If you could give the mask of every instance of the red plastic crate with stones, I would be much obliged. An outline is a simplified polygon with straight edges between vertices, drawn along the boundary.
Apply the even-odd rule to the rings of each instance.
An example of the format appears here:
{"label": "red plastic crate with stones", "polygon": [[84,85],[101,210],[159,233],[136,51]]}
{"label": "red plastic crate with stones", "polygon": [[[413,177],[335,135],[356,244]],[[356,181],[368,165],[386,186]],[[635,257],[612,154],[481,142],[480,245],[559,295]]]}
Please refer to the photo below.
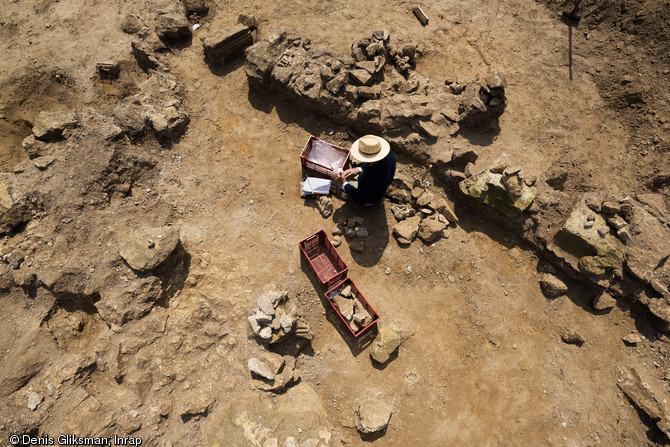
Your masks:
{"label": "red plastic crate with stones", "polygon": [[[380,318],[379,314],[375,311],[357,287],[351,278],[346,278],[324,294],[333,309],[340,318],[344,324],[354,337],[358,337],[374,325]],[[361,303],[368,313],[370,314],[372,321],[357,331],[354,331],[332,301],[346,285],[350,285],[355,292]]]}
{"label": "red plastic crate with stones", "polygon": [[349,160],[350,150],[339,147],[321,140],[313,136],[310,136],[300,156],[301,162],[303,168],[325,178],[331,178],[331,174],[334,170],[339,168],[344,170]]}
{"label": "red plastic crate with stones", "polygon": [[310,236],[299,242],[301,252],[305,259],[309,264],[311,269],[316,275],[321,286],[328,287],[346,277],[348,271],[348,267],[339,255],[337,251],[328,238],[326,232],[322,229]]}

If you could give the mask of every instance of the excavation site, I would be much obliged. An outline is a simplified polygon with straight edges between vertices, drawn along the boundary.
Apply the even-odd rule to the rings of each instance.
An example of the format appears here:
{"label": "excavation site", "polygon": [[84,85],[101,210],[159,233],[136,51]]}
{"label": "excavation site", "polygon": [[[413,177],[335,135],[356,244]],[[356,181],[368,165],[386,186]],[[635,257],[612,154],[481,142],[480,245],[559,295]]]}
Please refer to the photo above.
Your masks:
{"label": "excavation site", "polygon": [[0,324],[0,446],[113,445],[237,447],[664,446],[670,443],[670,3],[665,0],[463,0],[407,1],[5,0],[0,7]]}

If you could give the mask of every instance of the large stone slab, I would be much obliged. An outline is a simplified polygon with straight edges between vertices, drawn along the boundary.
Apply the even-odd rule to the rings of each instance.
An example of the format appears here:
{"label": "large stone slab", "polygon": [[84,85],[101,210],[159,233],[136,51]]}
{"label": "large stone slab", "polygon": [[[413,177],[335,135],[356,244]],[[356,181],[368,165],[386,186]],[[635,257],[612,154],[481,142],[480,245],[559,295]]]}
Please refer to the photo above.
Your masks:
{"label": "large stone slab", "polygon": [[626,248],[627,255],[625,265],[627,270],[644,283],[650,283],[655,279],[666,287],[670,287],[670,277],[663,271],[670,266],[668,259],[670,255],[670,228],[660,220],[667,221],[667,211],[664,205],[662,196],[655,194],[647,194],[637,199],[644,202],[636,201],[632,203],[633,209],[630,228],[631,241]]}
{"label": "large stone slab", "polygon": [[35,137],[38,139],[47,141],[62,138],[64,130],[75,126],[77,122],[77,118],[75,113],[71,111],[65,112],[41,112],[37,117],[32,130]]}
{"label": "large stone slab", "polygon": [[670,437],[670,397],[665,390],[665,386],[645,371],[639,368],[631,367],[619,367],[618,371],[617,384],[630,400],[641,410],[649,416],[666,436]]}
{"label": "large stone slab", "polygon": [[148,227],[142,227],[134,230],[122,240],[120,241],[119,252],[122,257],[132,269],[142,272],[146,272],[154,269],[164,262],[175,249],[179,241],[179,229],[176,227],[167,226],[158,228]]}
{"label": "large stone slab", "polygon": [[249,45],[253,44],[253,36],[251,31],[246,25],[239,24],[226,28],[221,31],[211,33],[201,38],[205,55],[208,61],[213,64],[219,64],[224,62],[226,58],[237,53]]}
{"label": "large stone slab", "polygon": [[260,392],[246,392],[228,401],[221,410],[211,415],[203,426],[202,431],[205,446],[210,447],[283,446],[290,445],[300,446],[304,445],[340,447],[340,442],[333,437],[333,430],[319,396],[309,384],[301,383],[290,389],[284,394],[272,398]]}

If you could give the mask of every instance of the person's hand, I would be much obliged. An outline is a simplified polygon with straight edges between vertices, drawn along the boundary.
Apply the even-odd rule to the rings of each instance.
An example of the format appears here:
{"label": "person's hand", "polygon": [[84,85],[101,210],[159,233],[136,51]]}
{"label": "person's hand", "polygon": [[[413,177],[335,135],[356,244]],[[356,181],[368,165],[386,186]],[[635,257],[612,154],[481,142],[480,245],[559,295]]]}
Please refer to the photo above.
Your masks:
{"label": "person's hand", "polygon": [[343,175],[345,180],[349,178],[359,174],[359,168],[350,168],[343,172]]}
{"label": "person's hand", "polygon": [[345,173],[343,172],[337,172],[336,175],[335,181],[341,186],[343,185],[346,180]]}

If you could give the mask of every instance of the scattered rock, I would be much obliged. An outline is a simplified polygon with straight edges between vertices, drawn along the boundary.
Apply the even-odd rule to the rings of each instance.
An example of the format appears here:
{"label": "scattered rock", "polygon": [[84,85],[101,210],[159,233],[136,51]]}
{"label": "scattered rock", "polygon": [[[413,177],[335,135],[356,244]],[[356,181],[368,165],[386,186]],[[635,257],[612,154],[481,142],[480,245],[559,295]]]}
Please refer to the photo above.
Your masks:
{"label": "scattered rock", "polygon": [[136,34],[142,29],[142,25],[138,17],[132,14],[128,14],[121,23],[120,27],[123,32],[127,34]]}
{"label": "scattered rock", "polygon": [[640,369],[633,367],[618,367],[617,385],[634,404],[634,405],[645,413],[655,422],[658,427],[666,436],[670,437],[670,406],[665,389],[664,385],[650,374]]}
{"label": "scattered rock", "polygon": [[177,412],[182,418],[186,418],[207,413],[209,409],[214,402],[214,396],[209,393],[202,393],[200,394],[188,396],[178,405]]}
{"label": "scattered rock", "polygon": [[120,241],[119,253],[131,268],[140,272],[152,271],[164,262],[176,248],[179,243],[180,237],[178,227],[165,226],[156,228],[150,227],[144,227],[131,231],[130,234]]}
{"label": "scattered rock", "polygon": [[56,160],[54,156],[53,156],[47,155],[49,156],[45,156],[39,157],[34,159],[33,162],[36,167],[41,170],[45,170],[46,169]]}
{"label": "scattered rock", "polygon": [[257,20],[255,16],[254,15],[246,14],[240,14],[237,21],[238,23],[243,25],[247,27],[252,30],[258,29],[257,28]]}
{"label": "scattered rock", "polygon": [[633,240],[632,236],[628,227],[622,227],[624,228],[620,228],[617,232],[617,236],[627,245],[630,245],[633,241]]}
{"label": "scattered rock", "polygon": [[364,434],[381,432],[386,430],[391,418],[393,407],[391,403],[376,399],[374,400],[369,400],[360,404],[356,412],[356,424],[359,431]]}
{"label": "scattered rock", "polygon": [[555,276],[549,273],[541,274],[540,285],[545,296],[550,297],[555,297],[563,294],[567,292],[568,288],[562,280]]}
{"label": "scattered rock", "polygon": [[622,337],[622,341],[627,344],[630,345],[634,346],[641,342],[642,342],[643,338],[642,337],[638,332],[634,331],[624,337]]}
{"label": "scattered rock", "polygon": [[392,355],[400,345],[401,341],[400,337],[392,327],[384,326],[379,331],[375,340],[370,348],[370,357],[376,362],[380,364],[384,364],[389,361]]}
{"label": "scattered rock", "polygon": [[429,206],[440,214],[444,216],[449,222],[454,223],[458,223],[458,217],[456,216],[452,205],[445,199],[439,195],[435,195]]}
{"label": "scattered rock", "polygon": [[368,86],[360,86],[356,88],[356,93],[359,98],[368,99],[378,99],[381,95],[381,88],[378,86],[366,87]]}
{"label": "scattered rock", "polygon": [[419,226],[418,231],[418,235],[423,241],[427,243],[431,243],[438,239],[442,234],[443,230],[448,226],[436,218],[427,218],[422,220]]}
{"label": "scattered rock", "polygon": [[568,177],[568,170],[560,166],[555,166],[546,173],[546,177],[545,182],[551,187],[556,190],[561,191],[563,190]]}
{"label": "scattered rock", "polygon": [[395,217],[397,221],[401,221],[405,219],[414,215],[414,210],[409,207],[405,204],[395,204],[391,206],[391,210]]}
{"label": "scattered rock", "polygon": [[604,213],[611,215],[617,215],[621,214],[621,206],[619,203],[613,202],[603,202],[601,208]]}
{"label": "scattered rock", "polygon": [[417,235],[421,221],[421,216],[414,216],[404,220],[393,227],[393,235],[397,238],[398,243],[407,245],[411,243]]}
{"label": "scattered rock", "polygon": [[359,227],[355,232],[355,236],[359,238],[365,238],[369,235],[368,230],[362,227]]}
{"label": "scattered rock", "polygon": [[581,347],[585,341],[583,337],[573,329],[566,329],[561,333],[561,338],[565,343],[569,344],[573,344]]}
{"label": "scattered rock", "polygon": [[44,399],[41,395],[33,391],[28,392],[27,401],[27,406],[31,411],[35,411],[37,409]]}
{"label": "scattered rock", "polygon": [[20,268],[21,264],[24,262],[25,258],[24,253],[19,249],[15,249],[5,258],[11,268],[15,270]]}
{"label": "scattered rock", "polygon": [[160,39],[172,40],[190,37],[191,35],[191,28],[186,16],[176,11],[172,12],[164,12],[158,13],[156,20],[156,32]]}
{"label": "scattered rock", "polygon": [[206,0],[182,0],[187,16],[193,20],[197,18],[202,18],[206,17],[209,11],[209,7],[207,4]]}
{"label": "scattered rock", "polygon": [[477,174],[467,178],[459,183],[459,188],[461,192],[507,215],[512,217],[521,213],[529,207],[535,197],[535,192],[524,183],[519,184],[520,190],[509,191],[507,186],[502,182],[503,174],[495,172],[495,167],[501,165],[501,160],[507,158],[505,153],[488,168]]}
{"label": "scattered rock", "polygon": [[350,249],[357,252],[363,252],[365,249],[365,242],[361,240],[353,240],[349,245]]}
{"label": "scattered rock", "polygon": [[41,112],[37,117],[32,130],[34,135],[37,139],[47,141],[56,140],[63,137],[63,133],[66,129],[73,128],[78,122],[75,112]]}
{"label": "scattered rock", "polygon": [[611,309],[616,305],[616,301],[608,292],[604,291],[602,293],[594,297],[592,304],[594,309],[599,311],[603,311]]}
{"label": "scattered rock", "polygon": [[341,245],[342,241],[341,237],[339,236],[337,236],[333,238],[331,242],[335,248]]}
{"label": "scattered rock", "polygon": [[327,218],[332,215],[333,211],[333,206],[331,198],[327,196],[323,195],[318,197],[315,201],[318,209],[322,216],[322,217]]}
{"label": "scattered rock", "polygon": [[618,230],[628,225],[628,224],[622,217],[618,216],[613,216],[615,217],[610,217],[606,219],[608,225],[610,225],[613,229]]}
{"label": "scattered rock", "polygon": [[274,286],[265,286],[269,290],[258,296],[257,301],[258,307],[252,311],[252,315],[247,317],[249,323],[253,333],[257,340],[264,344],[274,344],[282,342],[291,336],[308,340],[312,339],[313,335],[309,326],[303,319],[296,315],[296,310],[293,304],[289,302],[288,293],[284,291],[278,291],[272,288]]}
{"label": "scattered rock", "polygon": [[270,380],[274,380],[275,376],[278,371],[272,371],[269,365],[262,361],[256,358],[251,358],[248,362],[248,367],[251,372],[263,378]]}

